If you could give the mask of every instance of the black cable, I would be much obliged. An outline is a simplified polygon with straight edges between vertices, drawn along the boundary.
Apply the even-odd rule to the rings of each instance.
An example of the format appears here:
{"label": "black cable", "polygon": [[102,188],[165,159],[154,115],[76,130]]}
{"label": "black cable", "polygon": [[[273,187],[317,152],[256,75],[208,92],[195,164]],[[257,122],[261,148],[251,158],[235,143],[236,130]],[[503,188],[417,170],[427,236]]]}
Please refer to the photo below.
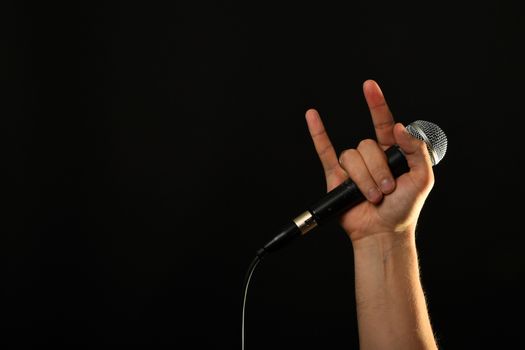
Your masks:
{"label": "black cable", "polygon": [[262,259],[262,255],[258,254],[252,261],[249,267],[245,278],[244,285],[244,292],[242,308],[242,350],[246,349],[245,348],[245,313],[247,294],[250,281],[253,273],[255,269],[258,264]]}

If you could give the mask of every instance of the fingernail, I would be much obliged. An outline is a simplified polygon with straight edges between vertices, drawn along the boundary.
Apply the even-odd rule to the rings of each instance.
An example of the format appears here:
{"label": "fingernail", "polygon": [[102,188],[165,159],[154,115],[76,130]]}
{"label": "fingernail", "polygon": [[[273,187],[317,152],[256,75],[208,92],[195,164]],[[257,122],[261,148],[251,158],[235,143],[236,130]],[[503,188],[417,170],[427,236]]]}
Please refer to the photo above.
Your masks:
{"label": "fingernail", "polygon": [[382,195],[378,188],[374,187],[373,187],[368,190],[368,197],[369,201],[373,202],[377,202],[381,199]]}
{"label": "fingernail", "polygon": [[386,194],[386,193],[390,193],[394,188],[394,182],[393,180],[389,178],[386,178],[382,180],[380,185],[381,187],[382,192]]}

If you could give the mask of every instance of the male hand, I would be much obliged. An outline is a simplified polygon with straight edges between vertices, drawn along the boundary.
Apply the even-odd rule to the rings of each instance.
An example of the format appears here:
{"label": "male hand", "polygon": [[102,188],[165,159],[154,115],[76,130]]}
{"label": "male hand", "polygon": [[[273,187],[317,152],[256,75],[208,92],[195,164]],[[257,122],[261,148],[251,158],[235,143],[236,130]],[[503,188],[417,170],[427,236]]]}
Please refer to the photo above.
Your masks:
{"label": "male hand", "polygon": [[[349,178],[354,182],[367,199],[341,216],[340,223],[353,242],[374,235],[405,235],[414,233],[418,216],[425,200],[434,185],[434,179],[431,161],[425,143],[410,135],[401,123],[396,123],[379,86],[374,80],[366,80],[363,85],[364,95],[370,111],[377,139],[367,139],[360,142],[356,149],[347,149],[337,156],[319,115],[315,109],[311,109],[306,112],[306,118],[310,134],[324,170],[328,192]],[[405,154],[410,170],[396,179],[392,176],[384,151],[394,144],[398,145]]]}

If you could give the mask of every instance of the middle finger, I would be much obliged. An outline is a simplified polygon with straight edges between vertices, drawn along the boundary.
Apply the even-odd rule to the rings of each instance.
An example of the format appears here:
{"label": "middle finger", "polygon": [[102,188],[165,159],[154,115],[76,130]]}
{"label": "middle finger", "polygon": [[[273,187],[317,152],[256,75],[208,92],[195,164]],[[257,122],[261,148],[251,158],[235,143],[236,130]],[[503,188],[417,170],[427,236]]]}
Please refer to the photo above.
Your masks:
{"label": "middle finger", "polygon": [[373,179],[383,194],[389,194],[395,189],[395,182],[388,164],[387,158],[385,153],[376,141],[371,139],[365,139],[359,143],[357,148],[363,159]]}

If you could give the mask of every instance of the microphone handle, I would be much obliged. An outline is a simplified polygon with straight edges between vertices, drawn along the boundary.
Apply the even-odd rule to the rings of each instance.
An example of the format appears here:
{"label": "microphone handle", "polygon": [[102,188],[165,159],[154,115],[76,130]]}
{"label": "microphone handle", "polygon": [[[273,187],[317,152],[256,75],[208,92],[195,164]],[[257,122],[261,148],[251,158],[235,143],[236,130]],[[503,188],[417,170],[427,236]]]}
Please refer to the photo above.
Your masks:
{"label": "microphone handle", "polygon": [[[309,211],[318,225],[321,225],[365,200],[364,196],[359,190],[356,184],[352,180],[347,179],[337,187],[330,191],[320,200],[308,208]],[[395,179],[402,174],[409,171],[408,165],[402,152],[398,146],[393,146],[385,151],[390,169]]]}
{"label": "microphone handle", "polygon": [[[323,224],[345,212],[354,206],[365,200],[364,196],[359,190],[357,186],[351,179],[347,179],[337,187],[330,191],[322,198],[312,205],[308,207],[308,210],[298,216],[293,220],[282,228],[280,233],[276,236],[257,252],[257,256],[261,257],[267,252],[274,251],[281,247],[295,238],[308,232],[319,225]],[[392,175],[396,178],[410,170],[405,157],[399,146],[395,145],[387,149],[385,152]]]}

